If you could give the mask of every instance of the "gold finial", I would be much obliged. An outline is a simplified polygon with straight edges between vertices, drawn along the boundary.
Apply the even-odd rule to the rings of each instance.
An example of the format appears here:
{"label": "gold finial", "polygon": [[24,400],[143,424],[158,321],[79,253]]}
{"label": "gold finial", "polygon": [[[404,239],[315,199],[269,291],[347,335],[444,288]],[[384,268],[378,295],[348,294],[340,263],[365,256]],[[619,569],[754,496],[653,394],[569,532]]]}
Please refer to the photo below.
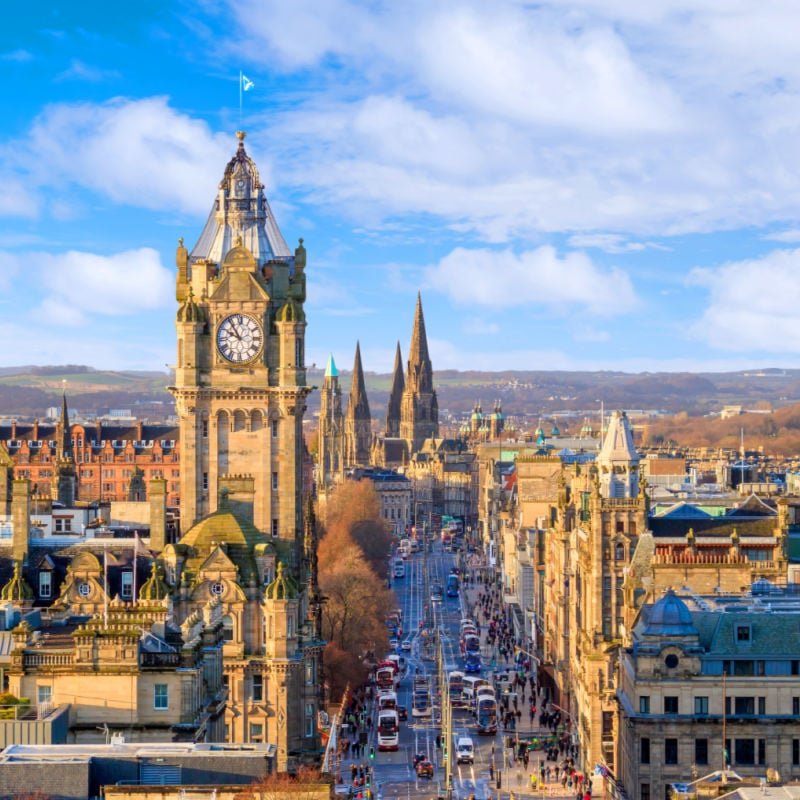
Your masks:
{"label": "gold finial", "polygon": [[243,244],[243,240],[241,235],[237,235],[235,239],[234,246],[237,247],[241,247]]}
{"label": "gold finial", "polygon": [[179,246],[182,247],[184,246],[184,239],[183,237],[179,237],[178,242],[179,242]]}
{"label": "gold finial", "polygon": [[242,142],[245,140],[246,136],[247,135],[245,131],[236,131],[236,136],[239,141]]}

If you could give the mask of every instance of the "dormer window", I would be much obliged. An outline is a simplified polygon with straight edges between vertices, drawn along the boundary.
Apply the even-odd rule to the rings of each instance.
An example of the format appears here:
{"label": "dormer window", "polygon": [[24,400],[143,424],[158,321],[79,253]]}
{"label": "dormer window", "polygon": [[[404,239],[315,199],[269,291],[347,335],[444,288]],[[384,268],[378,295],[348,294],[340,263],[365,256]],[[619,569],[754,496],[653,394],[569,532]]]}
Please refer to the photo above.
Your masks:
{"label": "dormer window", "polygon": [[121,583],[120,596],[126,599],[130,599],[133,594],[133,574],[129,571],[121,572]]}
{"label": "dormer window", "polygon": [[49,571],[43,571],[39,573],[39,596],[43,599],[49,599],[52,594],[52,573]]}
{"label": "dormer window", "polygon": [[750,624],[736,624],[736,639],[737,643],[747,643],[751,641],[752,632]]}

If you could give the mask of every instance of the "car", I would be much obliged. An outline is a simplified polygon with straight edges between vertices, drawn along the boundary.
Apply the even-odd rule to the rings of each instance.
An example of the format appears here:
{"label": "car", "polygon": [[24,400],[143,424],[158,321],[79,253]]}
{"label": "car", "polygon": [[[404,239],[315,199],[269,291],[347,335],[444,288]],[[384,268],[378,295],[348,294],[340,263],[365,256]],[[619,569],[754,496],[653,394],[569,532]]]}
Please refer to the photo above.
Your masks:
{"label": "car", "polygon": [[406,707],[397,705],[398,717],[400,721],[407,721],[408,717],[408,711]]}
{"label": "car", "polygon": [[389,641],[389,646],[390,646],[392,650],[397,650],[399,645],[399,640],[396,638],[391,638]]}
{"label": "car", "polygon": [[411,640],[407,639],[401,643],[400,648],[401,652],[410,652],[412,648]]}
{"label": "car", "polygon": [[432,779],[434,775],[434,769],[432,763],[426,758],[425,758],[416,764],[416,773],[418,777]]}

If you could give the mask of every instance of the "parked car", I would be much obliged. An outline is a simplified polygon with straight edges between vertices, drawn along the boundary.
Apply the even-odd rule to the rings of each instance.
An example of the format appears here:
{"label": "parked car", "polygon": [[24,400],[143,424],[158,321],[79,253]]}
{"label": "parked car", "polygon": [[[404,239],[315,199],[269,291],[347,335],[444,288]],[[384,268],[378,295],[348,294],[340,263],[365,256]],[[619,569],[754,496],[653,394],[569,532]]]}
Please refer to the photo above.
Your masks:
{"label": "parked car", "polygon": [[398,717],[400,721],[407,721],[408,717],[408,709],[404,706],[397,706]]}

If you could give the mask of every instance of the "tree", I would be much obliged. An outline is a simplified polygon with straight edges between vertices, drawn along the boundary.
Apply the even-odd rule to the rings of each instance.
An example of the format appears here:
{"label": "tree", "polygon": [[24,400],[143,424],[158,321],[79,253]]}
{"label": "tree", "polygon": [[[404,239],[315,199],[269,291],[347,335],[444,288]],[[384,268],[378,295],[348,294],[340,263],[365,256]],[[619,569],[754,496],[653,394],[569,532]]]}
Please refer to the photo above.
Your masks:
{"label": "tree", "polygon": [[271,773],[234,796],[234,800],[285,800],[289,797],[293,800],[328,800],[331,792],[331,782],[321,776],[319,769],[306,766],[300,766],[295,773]]}
{"label": "tree", "polygon": [[347,686],[358,687],[366,680],[369,669],[362,659],[356,655],[341,649],[335,642],[330,642],[326,645],[323,655],[323,677],[327,685],[330,699],[336,703],[341,699]]}
{"label": "tree", "polygon": [[339,648],[359,658],[369,650],[386,650],[388,639],[384,621],[394,604],[393,595],[371,569],[358,545],[345,533],[340,530],[335,538],[329,535],[322,540],[319,550],[319,583],[325,602],[323,609],[323,636],[327,641],[336,643]]}

